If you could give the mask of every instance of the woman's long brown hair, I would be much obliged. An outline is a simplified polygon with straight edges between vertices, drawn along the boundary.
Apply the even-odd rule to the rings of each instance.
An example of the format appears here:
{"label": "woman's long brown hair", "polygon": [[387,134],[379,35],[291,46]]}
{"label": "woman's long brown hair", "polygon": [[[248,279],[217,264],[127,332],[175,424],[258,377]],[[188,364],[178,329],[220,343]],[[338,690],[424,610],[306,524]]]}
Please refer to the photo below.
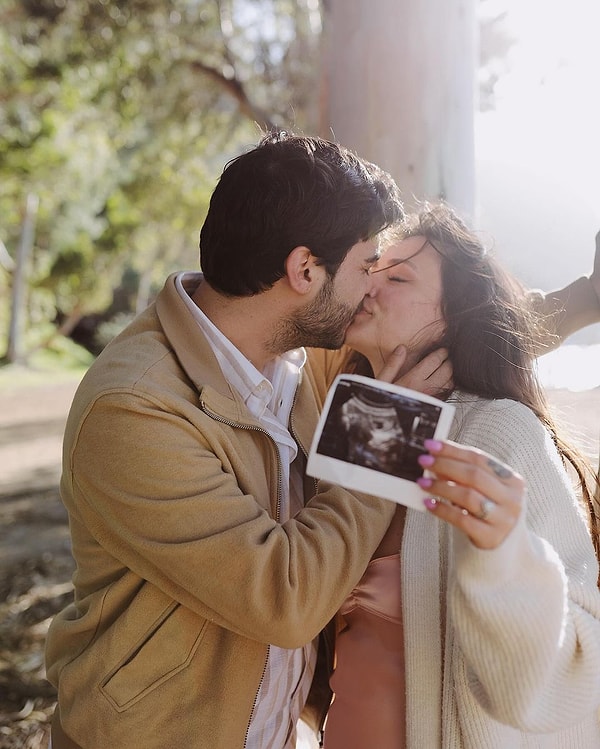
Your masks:
{"label": "woman's long brown hair", "polygon": [[[587,511],[594,547],[600,561],[600,514],[594,495],[598,496],[599,479],[583,454],[564,439],[551,414],[545,394],[538,380],[534,366],[535,352],[540,350],[545,328],[544,322],[533,311],[524,288],[498,262],[486,249],[476,234],[445,204],[426,205],[418,213],[408,216],[400,232],[400,237],[423,236],[441,256],[442,287],[443,291],[442,307],[446,328],[444,336],[423,355],[441,346],[448,349],[453,368],[454,385],[456,389],[488,399],[506,398],[521,402],[532,410],[549,431],[563,460],[572,466],[578,478],[583,502]],[[366,373],[367,362],[354,354],[348,362],[351,370]]]}

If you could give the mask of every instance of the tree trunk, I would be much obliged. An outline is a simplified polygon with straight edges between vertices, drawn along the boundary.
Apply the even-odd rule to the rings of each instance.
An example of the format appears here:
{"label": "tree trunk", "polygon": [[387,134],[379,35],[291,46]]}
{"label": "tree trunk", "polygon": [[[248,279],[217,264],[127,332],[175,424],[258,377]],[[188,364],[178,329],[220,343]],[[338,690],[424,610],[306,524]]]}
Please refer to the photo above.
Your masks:
{"label": "tree trunk", "polygon": [[24,356],[23,347],[23,333],[25,313],[26,289],[26,273],[27,263],[33,246],[36,220],[39,201],[37,195],[29,194],[27,198],[20,240],[16,257],[13,278],[11,302],[11,311],[8,334],[7,349],[5,359],[8,363],[14,363],[22,360]]}
{"label": "tree trunk", "polygon": [[475,0],[327,0],[324,4],[324,41],[320,131],[323,136],[335,139],[390,172],[401,188],[407,207],[414,206],[415,200],[444,198],[467,217],[473,217],[475,201],[474,170],[474,131],[476,44]]}

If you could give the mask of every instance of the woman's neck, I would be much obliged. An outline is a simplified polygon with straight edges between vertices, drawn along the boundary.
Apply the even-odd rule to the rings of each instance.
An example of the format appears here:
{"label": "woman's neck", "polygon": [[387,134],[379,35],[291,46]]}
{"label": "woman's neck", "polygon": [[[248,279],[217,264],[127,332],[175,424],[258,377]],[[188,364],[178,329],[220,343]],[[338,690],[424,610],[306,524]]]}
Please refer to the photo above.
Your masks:
{"label": "woman's neck", "polygon": [[[365,355],[371,367],[375,378],[379,377],[382,370],[389,361],[389,359],[393,352],[386,353],[378,352],[373,355]],[[417,364],[419,358],[412,352],[408,351],[404,362],[398,371],[395,380],[405,374]]]}

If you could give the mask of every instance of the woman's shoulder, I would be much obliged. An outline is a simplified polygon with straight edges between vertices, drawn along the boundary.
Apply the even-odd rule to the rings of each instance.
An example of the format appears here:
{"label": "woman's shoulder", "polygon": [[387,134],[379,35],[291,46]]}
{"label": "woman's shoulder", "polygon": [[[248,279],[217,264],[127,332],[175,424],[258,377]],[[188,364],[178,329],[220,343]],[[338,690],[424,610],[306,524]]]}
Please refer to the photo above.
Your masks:
{"label": "woman's shoulder", "polygon": [[521,423],[529,425],[540,422],[536,414],[527,406],[521,402],[509,398],[495,399],[485,398],[460,391],[454,391],[448,400],[455,408],[455,425],[461,425],[466,422],[486,424],[490,422],[498,423],[503,422],[508,425]]}
{"label": "woman's shoulder", "polygon": [[455,407],[455,414],[449,438],[454,441],[472,445],[504,459],[524,451],[530,453],[547,452],[551,441],[549,433],[535,413],[527,406],[521,402],[509,399],[487,399],[461,392],[455,392],[449,400]]}

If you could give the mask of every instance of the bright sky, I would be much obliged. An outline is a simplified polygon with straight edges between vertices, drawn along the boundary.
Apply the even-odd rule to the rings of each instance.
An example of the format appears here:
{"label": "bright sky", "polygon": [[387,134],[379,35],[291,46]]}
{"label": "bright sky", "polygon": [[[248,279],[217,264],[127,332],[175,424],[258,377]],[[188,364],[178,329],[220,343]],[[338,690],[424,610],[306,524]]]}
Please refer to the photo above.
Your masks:
{"label": "bright sky", "polygon": [[595,234],[600,225],[600,0],[493,0],[495,7],[508,10],[506,25],[517,40],[508,57],[509,71],[497,85],[497,111],[479,115],[477,123],[477,148],[480,214],[478,223],[496,238],[499,251],[526,282],[545,288],[553,288],[591,269]]}
{"label": "bright sky", "polygon": [[[569,155],[572,149],[586,162],[586,148],[595,142],[595,164],[599,164],[600,150],[598,145],[600,117],[600,46],[598,39],[600,28],[600,2],[596,0],[497,0],[508,10],[507,25],[518,41],[509,54],[510,74],[498,84],[498,112],[513,117],[515,127],[524,129],[526,135],[535,135],[536,152],[553,153],[563,158]],[[582,163],[580,169],[582,176],[589,178],[589,172]],[[525,119],[517,113],[529,111],[529,117]],[[597,178],[594,189],[599,189]]]}
{"label": "bright sky", "polygon": [[[487,0],[499,10],[508,10],[506,25],[516,39],[508,57],[509,71],[497,86],[497,110],[479,115],[476,128],[480,225],[496,239],[497,252],[528,284],[546,289],[557,288],[591,269],[595,235],[600,226],[600,0]],[[539,360],[540,374],[546,385],[580,390],[596,387],[600,381],[600,324],[575,334],[569,342],[588,345],[566,345]]]}

